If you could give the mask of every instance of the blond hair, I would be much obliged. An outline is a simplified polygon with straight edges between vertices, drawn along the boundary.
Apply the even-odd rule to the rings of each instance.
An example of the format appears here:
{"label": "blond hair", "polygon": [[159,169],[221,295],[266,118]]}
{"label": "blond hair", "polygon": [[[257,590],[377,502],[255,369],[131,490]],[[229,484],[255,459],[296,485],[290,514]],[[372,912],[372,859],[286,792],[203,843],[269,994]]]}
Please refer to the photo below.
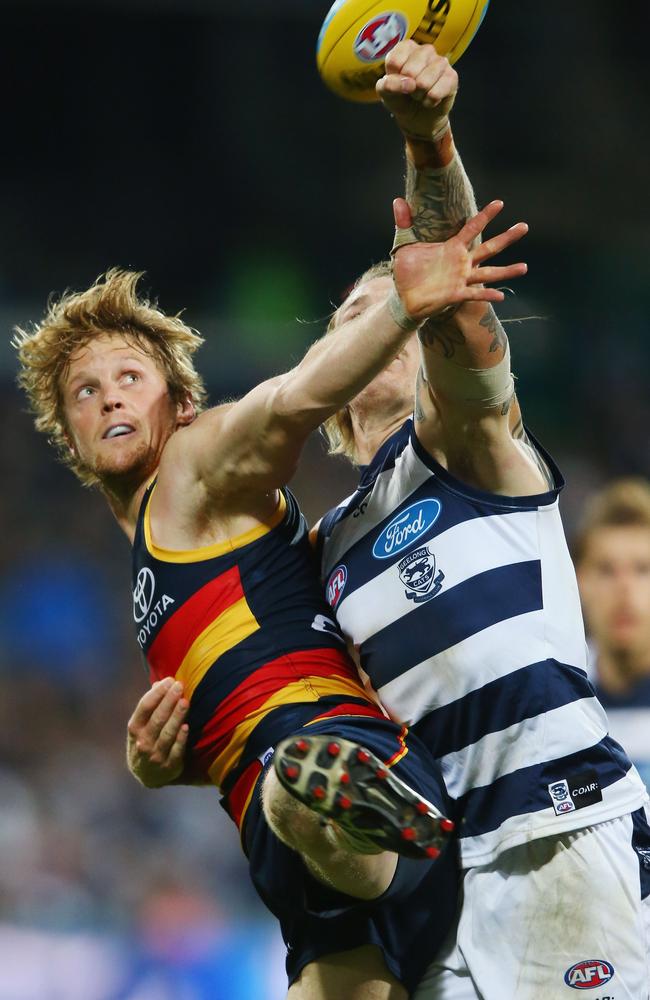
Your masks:
{"label": "blond hair", "polygon": [[615,480],[591,498],[587,505],[573,545],[573,555],[576,562],[580,562],[585,556],[589,540],[598,529],[609,527],[642,527],[650,530],[650,482],[641,477],[628,477]]}
{"label": "blond hair", "polygon": [[28,329],[16,328],[12,344],[17,350],[20,366],[18,384],[25,390],[35,417],[35,427],[47,435],[64,463],[69,465],[84,485],[95,485],[98,480],[69,449],[62,393],[62,382],[68,372],[71,356],[99,336],[117,334],[152,358],[158,365],[166,380],[172,402],[179,403],[190,397],[198,413],[206,403],[206,391],[202,380],[193,365],[192,356],[204,340],[177,316],[167,316],[152,302],[137,293],[136,287],[143,273],[114,267],[83,292],[67,292],[58,300],[50,301],[42,321]]}
{"label": "blond hair", "polygon": [[[351,414],[348,405],[330,417],[323,423],[321,431],[326,441],[328,454],[341,454],[352,463],[357,465],[357,451],[355,443]],[[380,277],[392,276],[392,261],[384,260],[373,265],[364,272],[353,284],[346,295],[344,300],[331,316],[326,331],[326,335],[333,333],[337,327],[340,314],[352,292],[365,283]]]}

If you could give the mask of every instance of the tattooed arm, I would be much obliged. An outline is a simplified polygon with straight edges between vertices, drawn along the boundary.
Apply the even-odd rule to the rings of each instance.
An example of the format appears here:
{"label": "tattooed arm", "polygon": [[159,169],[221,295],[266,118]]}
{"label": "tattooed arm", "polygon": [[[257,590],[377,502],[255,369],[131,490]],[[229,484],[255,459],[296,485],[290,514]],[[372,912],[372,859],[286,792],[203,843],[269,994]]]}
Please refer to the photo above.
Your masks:
{"label": "tattooed arm", "polygon": [[457,477],[481,489],[506,495],[522,496],[545,492],[553,487],[553,477],[545,462],[526,434],[512,378],[508,384],[509,352],[506,334],[492,306],[484,303],[466,303],[455,314],[426,322],[418,331],[422,360],[416,386],[415,422],[418,435],[423,445]]}
{"label": "tattooed arm", "polygon": [[[466,303],[427,321],[418,332],[423,360],[416,386],[415,419],[418,435],[424,446],[455,474],[484,489],[514,495],[535,494],[550,487],[550,473],[525,434],[509,371],[508,340],[491,304]],[[472,188],[454,145],[448,118],[458,87],[458,77],[445,58],[438,56],[433,47],[408,40],[398,44],[386,58],[386,75],[377,85],[378,93],[405,137],[407,160],[406,198],[411,210],[411,227],[398,232],[395,246],[410,242],[440,242],[457,233],[476,208]]]}
{"label": "tattooed arm", "polygon": [[408,40],[398,44],[389,54],[386,61],[386,76],[379,81],[377,89],[384,104],[393,116],[405,139],[407,160],[406,199],[411,207],[413,231],[416,239],[423,242],[441,242],[456,234],[477,209],[472,188],[455,147],[449,123],[449,116],[458,87],[458,77],[446,58],[437,55],[433,47]]}

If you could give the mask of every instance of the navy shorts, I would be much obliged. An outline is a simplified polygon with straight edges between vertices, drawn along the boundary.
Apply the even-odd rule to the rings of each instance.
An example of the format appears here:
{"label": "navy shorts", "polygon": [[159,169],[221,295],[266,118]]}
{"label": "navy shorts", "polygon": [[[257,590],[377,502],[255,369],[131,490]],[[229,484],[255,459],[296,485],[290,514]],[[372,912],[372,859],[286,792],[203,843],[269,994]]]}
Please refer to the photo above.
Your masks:
{"label": "navy shorts", "polygon": [[[393,881],[383,896],[368,903],[324,886],[309,873],[298,853],[285,846],[268,827],[261,808],[261,787],[269,762],[258,780],[244,823],[242,841],[249,860],[252,882],[265,904],[278,917],[287,950],[286,968],[290,984],[307,964],[328,954],[368,945],[379,946],[390,972],[412,992],[445,939],[455,920],[459,877],[456,844],[453,840],[436,861],[400,858]],[[300,733],[327,733],[362,744],[385,762],[395,759],[390,770],[447,815],[451,814],[437,763],[423,744],[404,728],[386,719],[340,717],[323,720],[303,728]]]}

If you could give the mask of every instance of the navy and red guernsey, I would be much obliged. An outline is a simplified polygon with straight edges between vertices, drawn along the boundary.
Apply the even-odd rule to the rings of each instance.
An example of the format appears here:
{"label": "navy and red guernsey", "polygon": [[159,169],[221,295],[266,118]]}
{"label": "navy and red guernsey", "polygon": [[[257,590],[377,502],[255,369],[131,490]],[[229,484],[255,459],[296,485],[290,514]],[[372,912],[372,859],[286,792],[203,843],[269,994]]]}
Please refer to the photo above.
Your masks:
{"label": "navy and red guernsey", "polygon": [[284,489],[274,518],[241,536],[195,550],[175,551],[161,549],[152,542],[149,523],[149,507],[155,480],[143,497],[133,545],[133,610],[138,640],[148,663],[151,682],[171,676],[181,681],[190,705],[188,713],[189,735],[185,780],[213,783],[223,792],[226,808],[240,829],[256,782],[270,750],[285,736],[320,719],[349,715],[385,718],[363,687],[321,591],[314,568],[305,520],[292,493]]}

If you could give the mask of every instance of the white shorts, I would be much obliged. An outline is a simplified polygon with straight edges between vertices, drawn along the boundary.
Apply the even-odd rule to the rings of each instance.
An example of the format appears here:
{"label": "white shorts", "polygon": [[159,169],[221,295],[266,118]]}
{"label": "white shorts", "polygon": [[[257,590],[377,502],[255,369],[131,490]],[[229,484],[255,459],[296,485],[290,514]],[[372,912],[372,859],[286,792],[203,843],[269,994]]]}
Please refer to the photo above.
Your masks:
{"label": "white shorts", "polygon": [[462,907],[453,937],[429,970],[414,995],[414,1000],[573,1000],[581,990],[589,1000],[650,1000],[650,833],[643,809],[631,815],[566,834],[537,840],[503,852],[492,864],[468,869],[464,876]]}

